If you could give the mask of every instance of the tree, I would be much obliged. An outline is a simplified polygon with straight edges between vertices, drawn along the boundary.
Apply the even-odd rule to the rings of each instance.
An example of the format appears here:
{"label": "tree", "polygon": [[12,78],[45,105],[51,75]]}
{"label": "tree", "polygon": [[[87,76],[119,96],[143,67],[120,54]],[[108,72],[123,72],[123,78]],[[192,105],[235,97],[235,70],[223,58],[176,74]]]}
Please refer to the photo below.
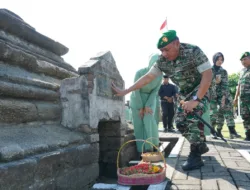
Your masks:
{"label": "tree", "polygon": [[230,75],[229,74],[228,79],[229,87],[230,93],[232,97],[233,98],[234,98],[236,93],[236,89],[237,87],[240,74],[241,73],[234,73]]}

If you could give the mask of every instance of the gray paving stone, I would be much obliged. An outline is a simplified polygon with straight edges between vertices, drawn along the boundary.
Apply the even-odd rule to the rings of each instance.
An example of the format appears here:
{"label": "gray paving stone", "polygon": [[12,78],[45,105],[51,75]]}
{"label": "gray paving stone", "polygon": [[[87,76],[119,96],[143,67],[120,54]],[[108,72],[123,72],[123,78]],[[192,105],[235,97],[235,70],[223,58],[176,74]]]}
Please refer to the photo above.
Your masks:
{"label": "gray paving stone", "polygon": [[183,185],[200,185],[200,179],[195,179],[197,180],[172,180],[173,185],[174,184]]}
{"label": "gray paving stone", "polygon": [[225,160],[236,161],[245,160],[245,158],[241,157],[224,157],[221,159]]}
{"label": "gray paving stone", "polygon": [[231,157],[229,153],[227,152],[220,152],[221,159],[222,158],[227,157]]}
{"label": "gray paving stone", "polygon": [[231,174],[228,172],[205,172],[207,173],[202,173],[203,178],[205,176],[217,177],[224,176],[228,176]]}
{"label": "gray paving stone", "polygon": [[235,180],[237,186],[245,186],[250,188],[250,181],[243,181]]}
{"label": "gray paving stone", "polygon": [[220,165],[213,165],[213,171],[216,172],[226,172],[229,170],[225,167]]}
{"label": "gray paving stone", "polygon": [[249,174],[246,174],[248,177],[250,181],[250,172]]}
{"label": "gray paving stone", "polygon": [[218,179],[220,180],[216,180],[218,181],[218,185],[220,190],[237,190],[237,188],[234,183],[233,181],[224,180]]}
{"label": "gray paving stone", "polygon": [[248,178],[246,173],[238,172],[230,172],[232,176],[235,181],[250,181],[249,178]]}
{"label": "gray paving stone", "polygon": [[201,177],[201,173],[188,173],[188,180],[195,180],[199,179],[200,181]]}
{"label": "gray paving stone", "polygon": [[199,185],[172,185],[170,189],[171,190],[201,190],[201,186]]}
{"label": "gray paving stone", "polygon": [[229,156],[234,157],[242,157],[240,153],[236,152],[233,152],[229,154],[231,155]]}
{"label": "gray paving stone", "polygon": [[234,168],[232,167],[238,167],[237,163],[234,161],[228,160],[224,160],[224,164],[226,165],[226,167]]}
{"label": "gray paving stone", "polygon": [[241,167],[250,167],[250,163],[246,161],[236,161],[237,165]]}
{"label": "gray paving stone", "polygon": [[240,186],[239,185],[238,190],[250,190],[250,187],[244,186]]}
{"label": "gray paving stone", "polygon": [[183,173],[179,171],[175,171],[173,177],[173,179],[186,180],[187,178],[187,174],[185,173]]}
{"label": "gray paving stone", "polygon": [[218,190],[218,188],[217,181],[214,179],[209,179],[205,180],[201,180],[201,182],[202,190]]}
{"label": "gray paving stone", "polygon": [[201,170],[202,173],[207,172],[213,172],[213,167],[208,165],[206,165],[202,167]]}

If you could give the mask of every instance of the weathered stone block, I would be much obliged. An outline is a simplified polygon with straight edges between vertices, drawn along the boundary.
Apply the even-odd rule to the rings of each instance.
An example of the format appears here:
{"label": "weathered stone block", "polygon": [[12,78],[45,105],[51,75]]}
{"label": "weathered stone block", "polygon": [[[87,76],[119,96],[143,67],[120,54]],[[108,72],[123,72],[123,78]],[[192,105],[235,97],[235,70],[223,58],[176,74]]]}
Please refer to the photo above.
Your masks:
{"label": "weathered stone block", "polygon": [[56,188],[59,189],[63,190],[74,189],[84,189],[84,185],[85,186],[90,183],[94,183],[99,174],[99,166],[96,162],[96,164],[89,165],[79,168],[73,169],[75,170],[68,171],[63,175],[57,178],[56,181]]}
{"label": "weathered stone block", "polygon": [[2,161],[6,161],[16,159],[20,159],[24,157],[24,150],[17,144],[11,144],[7,146],[0,146],[0,160]]}
{"label": "weathered stone block", "polygon": [[20,37],[45,49],[47,49],[60,56],[65,54],[68,52],[68,48],[57,42],[56,42],[49,38],[41,34],[34,30],[35,29],[26,24],[24,24],[24,21],[13,16],[13,14],[9,14],[9,12],[6,12],[6,9],[1,9],[0,12],[0,28],[12,34]]}
{"label": "weathered stone block", "polygon": [[98,127],[98,131],[100,135],[100,137],[111,137],[116,136],[114,137],[124,136],[125,134],[125,129],[122,125],[120,121],[102,121],[104,122],[99,122]]}
{"label": "weathered stone block", "polygon": [[38,116],[36,106],[32,103],[26,101],[22,101],[11,99],[0,99],[0,113],[1,117],[0,118],[0,122],[5,123],[17,123],[33,121],[38,120]]}
{"label": "weathered stone block", "polygon": [[123,138],[117,137],[100,137],[100,147],[101,151],[114,150],[118,150],[124,142],[124,136]]}
{"label": "weathered stone block", "polygon": [[37,87],[29,86],[21,84],[17,84],[8,82],[0,81],[0,94],[7,97],[21,98],[39,100],[46,100],[51,101],[60,99],[59,98],[59,93],[51,90],[38,88]]}
{"label": "weathered stone block", "polygon": [[18,162],[14,162],[6,164],[0,164],[0,189],[26,189],[24,188],[30,185],[34,182],[34,169],[36,165],[36,160],[34,159],[26,159]]}
{"label": "weathered stone block", "polygon": [[45,120],[59,120],[61,117],[61,106],[58,104],[49,103],[43,102],[36,102],[35,104],[37,108],[38,116],[39,120],[43,121],[43,120],[47,121]]}

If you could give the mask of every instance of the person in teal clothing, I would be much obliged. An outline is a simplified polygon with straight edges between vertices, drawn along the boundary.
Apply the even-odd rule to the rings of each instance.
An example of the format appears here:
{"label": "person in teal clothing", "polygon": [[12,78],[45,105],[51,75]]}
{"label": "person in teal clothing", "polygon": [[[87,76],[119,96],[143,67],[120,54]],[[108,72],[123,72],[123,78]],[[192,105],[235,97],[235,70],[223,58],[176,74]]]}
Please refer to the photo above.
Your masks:
{"label": "person in teal clothing", "polygon": [[155,114],[154,114],[157,126],[158,127],[160,119],[160,100],[159,96],[156,96],[156,107]]}
{"label": "person in teal clothing", "polygon": [[[156,121],[156,110],[157,102],[156,102],[158,94],[159,89],[161,85],[162,76],[159,76],[151,82],[142,88],[138,90],[132,92],[130,99],[130,104],[132,112],[132,117],[133,121],[135,138],[138,139],[143,139],[145,140],[152,137],[154,137],[148,140],[156,146],[160,145],[159,144],[159,139],[158,128],[157,124],[159,120]],[[135,82],[140,78],[146,74],[158,59],[159,54],[154,54],[150,56],[149,65],[148,67],[141,69],[137,71],[134,80]],[[153,147],[149,144],[145,143],[144,146],[143,152],[153,151]],[[137,150],[140,154],[142,152],[142,148],[143,142],[136,142]]]}

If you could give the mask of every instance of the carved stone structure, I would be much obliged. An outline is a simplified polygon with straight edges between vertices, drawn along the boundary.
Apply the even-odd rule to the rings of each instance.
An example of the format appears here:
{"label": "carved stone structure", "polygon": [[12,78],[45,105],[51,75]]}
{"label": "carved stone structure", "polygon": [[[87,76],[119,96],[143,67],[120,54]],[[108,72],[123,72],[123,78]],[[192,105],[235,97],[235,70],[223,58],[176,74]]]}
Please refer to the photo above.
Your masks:
{"label": "carved stone structure", "polygon": [[[116,177],[116,160],[118,151],[123,143],[134,138],[132,134],[128,132],[126,123],[125,122],[125,115],[124,98],[113,96],[111,85],[113,81],[119,88],[124,88],[124,82],[117,69],[114,58],[110,52],[101,52],[94,57],[93,57],[77,70],[81,76],[79,77],[71,78],[63,80],[60,89],[63,109],[62,120],[62,125],[73,130],[80,131],[98,141],[100,141],[100,153],[99,157],[100,175],[103,175],[107,177]],[[135,156],[135,143],[133,143],[122,150],[120,162],[122,166]]]}
{"label": "carved stone structure", "polygon": [[[128,133],[124,119],[124,104],[121,98],[113,97],[111,87],[112,79],[118,86],[123,87],[124,83],[118,71],[114,60],[110,52],[101,53],[91,59],[77,71],[60,57],[68,52],[68,48],[39,33],[32,27],[23,21],[20,17],[5,9],[0,9],[0,131],[0,189],[8,190],[27,189],[88,189],[100,175],[115,176],[117,150],[125,140],[133,139],[133,135]],[[121,160],[121,166],[134,156],[136,146],[132,144],[123,150],[122,155],[127,154]],[[106,169],[113,172],[109,173],[101,173]]]}

